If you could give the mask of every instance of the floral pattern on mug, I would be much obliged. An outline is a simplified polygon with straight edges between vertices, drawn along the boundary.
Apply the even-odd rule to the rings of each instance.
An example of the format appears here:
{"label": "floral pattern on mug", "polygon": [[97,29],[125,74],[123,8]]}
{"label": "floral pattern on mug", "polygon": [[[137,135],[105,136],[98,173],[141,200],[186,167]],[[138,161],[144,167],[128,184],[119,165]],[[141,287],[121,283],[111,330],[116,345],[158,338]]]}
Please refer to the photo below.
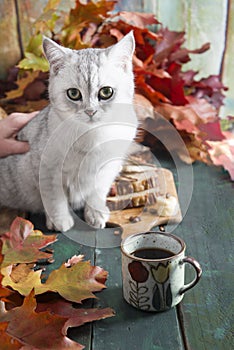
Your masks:
{"label": "floral pattern on mug", "polygon": [[169,278],[170,266],[168,262],[166,265],[160,263],[156,266],[158,267],[152,266],[151,265],[150,269],[152,276],[156,283],[154,287],[153,293],[152,304],[154,308],[158,311],[160,311],[171,307],[172,301],[172,296],[171,287],[170,283],[167,283],[167,282]]}
{"label": "floral pattern on mug", "polygon": [[133,261],[128,265],[128,269],[133,280],[139,283],[143,283],[144,282],[148,279],[149,273],[148,271],[142,263],[138,261]]}
{"label": "floral pattern on mug", "polygon": [[146,268],[141,262],[137,261],[132,261],[132,262],[128,264],[128,269],[133,281],[129,281],[130,288],[129,297],[129,303],[143,310],[148,310],[150,307],[150,305],[146,303],[149,301],[149,297],[145,296],[144,294],[148,292],[148,287],[144,286],[139,286],[139,283],[143,283],[146,282],[149,276],[149,272]]}
{"label": "floral pattern on mug", "polygon": [[169,264],[165,265],[161,263],[160,263],[156,266],[158,267],[152,266],[151,267],[151,272],[153,279],[157,282],[161,284],[166,282],[168,280],[169,276]]}

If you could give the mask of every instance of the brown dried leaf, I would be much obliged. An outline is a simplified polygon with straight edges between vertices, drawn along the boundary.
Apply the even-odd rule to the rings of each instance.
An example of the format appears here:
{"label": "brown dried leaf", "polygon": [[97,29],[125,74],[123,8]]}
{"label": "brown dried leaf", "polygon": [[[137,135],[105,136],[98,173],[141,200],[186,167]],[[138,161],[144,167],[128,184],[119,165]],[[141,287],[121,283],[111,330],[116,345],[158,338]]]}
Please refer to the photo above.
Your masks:
{"label": "brown dried leaf", "polygon": [[29,297],[26,297],[22,306],[6,311],[3,304],[2,304],[0,312],[0,322],[8,322],[7,334],[15,339],[22,341],[26,345],[34,347],[36,349],[49,350],[47,349],[59,350],[68,348],[71,349],[83,349],[83,346],[73,341],[66,337],[66,333],[62,333],[68,318],[50,314],[52,313],[46,312],[36,313],[35,310],[37,305],[34,297],[34,293],[30,293]]}
{"label": "brown dried leaf", "polygon": [[38,71],[34,71],[36,72],[25,72],[25,73],[24,77],[20,78],[18,78],[16,82],[18,86],[18,88],[9,92],[6,93],[6,97],[2,100],[4,101],[8,100],[12,100],[22,96],[24,93],[25,88],[38,77],[40,72]]}
{"label": "brown dried leaf", "polygon": [[103,309],[82,309],[74,308],[71,303],[61,300],[48,303],[37,304],[34,296],[34,292],[31,292],[29,296],[25,298],[23,305],[6,311],[2,302],[1,301],[0,314],[0,335],[2,327],[5,338],[12,338],[16,339],[16,345],[19,340],[25,345],[25,349],[41,349],[46,350],[51,349],[55,350],[68,349],[83,349],[83,346],[69,339],[66,335],[69,327],[77,327],[87,322],[98,320],[114,316],[113,310],[109,308]]}
{"label": "brown dried leaf", "polygon": [[7,328],[8,326],[8,322],[0,322],[0,330],[1,348],[3,350],[16,350],[21,349],[23,344],[19,342],[19,341],[15,339],[10,335],[6,333]]}

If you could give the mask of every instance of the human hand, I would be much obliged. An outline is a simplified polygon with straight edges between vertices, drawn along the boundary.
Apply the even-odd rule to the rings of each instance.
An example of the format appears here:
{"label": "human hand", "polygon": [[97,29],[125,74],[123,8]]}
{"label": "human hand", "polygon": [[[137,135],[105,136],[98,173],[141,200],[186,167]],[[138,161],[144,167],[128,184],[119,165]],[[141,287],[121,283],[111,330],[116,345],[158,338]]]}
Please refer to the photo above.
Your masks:
{"label": "human hand", "polygon": [[0,158],[15,154],[25,153],[29,150],[29,146],[28,142],[23,141],[19,141],[16,139],[17,133],[39,112],[33,112],[31,113],[13,113],[8,116],[0,121]]}

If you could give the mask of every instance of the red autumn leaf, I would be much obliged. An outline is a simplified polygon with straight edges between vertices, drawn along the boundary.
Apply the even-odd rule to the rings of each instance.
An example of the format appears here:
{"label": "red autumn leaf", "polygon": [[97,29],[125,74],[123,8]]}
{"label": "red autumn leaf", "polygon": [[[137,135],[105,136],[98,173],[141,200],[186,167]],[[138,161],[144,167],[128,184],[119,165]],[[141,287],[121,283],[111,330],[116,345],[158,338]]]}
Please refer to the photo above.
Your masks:
{"label": "red autumn leaf", "polygon": [[49,302],[43,303],[38,302],[36,312],[41,312],[48,311],[53,314],[69,318],[65,325],[67,327],[77,327],[82,325],[85,323],[113,316],[114,314],[112,309],[108,308],[102,309],[94,308],[90,309],[77,307],[74,307],[72,303],[61,299],[59,300],[53,300]]}
{"label": "red autumn leaf", "polygon": [[227,89],[220,80],[220,77],[216,75],[212,75],[207,78],[204,78],[198,81],[191,80],[189,84],[188,82],[188,86],[192,86],[193,91],[192,95],[197,97],[198,98],[204,98],[210,102],[216,109],[220,108],[221,105],[223,105],[224,96],[223,91],[226,91]]}
{"label": "red autumn leaf", "polygon": [[169,66],[167,71],[168,75],[167,77],[162,77],[164,78],[159,77],[159,76],[149,72],[146,73],[146,83],[152,87],[155,91],[159,91],[162,94],[175,105],[183,105],[187,104],[187,100],[184,93],[184,83],[180,76],[179,75],[180,66],[174,63]]}
{"label": "red autumn leaf", "polygon": [[170,60],[170,56],[173,52],[178,51],[181,46],[184,42],[185,41],[184,32],[181,32],[171,31],[166,28],[163,28],[159,30],[158,34],[161,35],[161,39],[157,44],[155,50],[155,57],[154,57],[156,65],[160,64],[160,65],[165,68],[167,64]]}
{"label": "red autumn leaf", "polygon": [[[113,311],[110,309],[97,310],[93,309],[90,313],[87,310],[87,315],[85,315],[85,311],[78,312],[76,313],[73,307],[65,303],[56,303],[50,307],[44,307],[44,309],[51,308],[51,311],[36,311],[37,304],[32,291],[29,296],[25,298],[23,305],[19,307],[16,307],[8,311],[5,310],[3,304],[1,305],[0,314],[0,323],[8,323],[6,334],[21,342],[26,345],[26,349],[41,349],[46,350],[51,349],[55,350],[68,349],[83,349],[83,346],[71,340],[66,336],[68,327],[75,327],[89,321],[113,316]],[[57,310],[58,314],[54,314]],[[63,305],[64,310],[61,309]]]}
{"label": "red autumn leaf", "polygon": [[3,267],[17,263],[26,263],[35,262],[40,259],[47,259],[51,258],[52,254],[51,253],[43,252],[39,250],[56,241],[56,235],[43,235],[43,233],[39,231],[33,230],[33,226],[31,222],[19,217],[17,217],[13,222],[8,233],[1,235],[0,239],[3,243],[2,250],[4,257],[2,264],[2,268]]}
{"label": "red autumn leaf", "polygon": [[221,129],[220,121],[218,120],[216,121],[207,123],[199,124],[198,127],[203,133],[202,138],[205,142],[205,140],[214,141],[220,141],[224,139],[225,137]]}
{"label": "red autumn leaf", "polygon": [[146,81],[146,78],[143,73],[142,75],[140,72],[144,72],[142,70],[138,69],[135,71],[138,72],[135,78],[135,81],[137,93],[139,93],[141,94],[150,100],[154,105],[158,105],[161,102],[169,102],[169,100],[159,91],[154,90]]}

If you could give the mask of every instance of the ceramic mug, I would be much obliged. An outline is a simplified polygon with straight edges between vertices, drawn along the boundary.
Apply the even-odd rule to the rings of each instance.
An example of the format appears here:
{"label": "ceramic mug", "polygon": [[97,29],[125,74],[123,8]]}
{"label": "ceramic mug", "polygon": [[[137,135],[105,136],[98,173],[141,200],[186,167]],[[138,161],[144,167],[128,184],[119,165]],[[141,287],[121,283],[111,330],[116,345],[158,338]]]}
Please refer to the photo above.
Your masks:
{"label": "ceramic mug", "polygon": [[[196,285],[201,277],[202,271],[200,265],[194,258],[185,256],[185,251],[186,247],[184,241],[180,238],[172,234],[159,232],[147,232],[130,235],[121,243],[122,262],[123,296],[126,301],[133,306],[139,309],[147,311],[156,311],[160,312],[172,308],[182,300],[184,293]],[[196,276],[190,283],[185,284],[185,263],[193,266]]]}

